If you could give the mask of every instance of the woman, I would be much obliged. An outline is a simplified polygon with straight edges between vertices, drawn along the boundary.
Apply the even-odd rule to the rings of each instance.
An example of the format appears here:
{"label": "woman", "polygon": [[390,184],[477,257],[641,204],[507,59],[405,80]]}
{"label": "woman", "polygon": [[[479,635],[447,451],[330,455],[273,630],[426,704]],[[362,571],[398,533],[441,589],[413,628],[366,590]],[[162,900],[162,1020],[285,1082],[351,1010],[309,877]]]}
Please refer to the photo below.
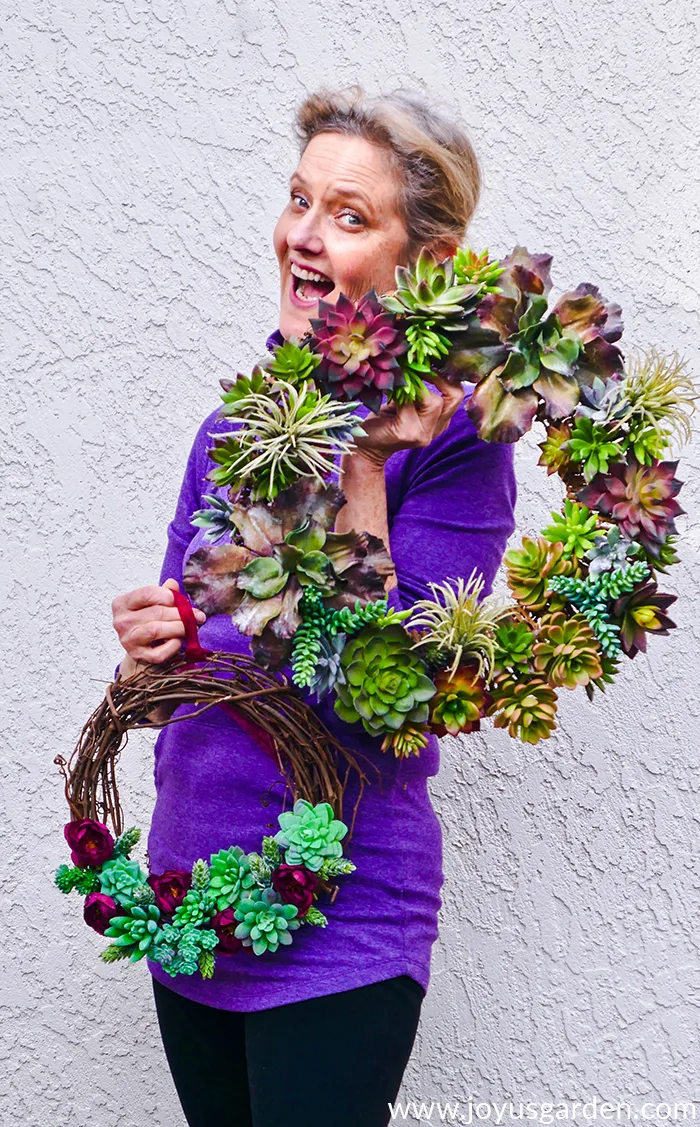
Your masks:
{"label": "woman", "polygon": [[[434,736],[419,757],[398,760],[379,751],[380,742],[343,724],[325,699],[311,706],[346,745],[363,752],[381,771],[381,789],[375,782],[363,793],[349,854],[357,868],[327,911],[330,925],[267,957],[251,957],[248,950],[219,955],[214,978],[169,977],[158,964],[149,962],[162,1038],[181,1102],[190,1125],[321,1125],[376,1127],[387,1123],[411,1051],[427,985],[443,880],[440,827],[428,795],[427,779],[438,771],[438,744]],[[424,244],[442,257],[456,252],[476,204],[480,185],[478,164],[464,132],[411,96],[397,94],[370,100],[356,87],[345,93],[322,92],[306,99],[296,114],[302,154],[291,179],[290,196],[273,233],[281,281],[280,328],[268,338],[268,347],[307,331],[321,299],[334,303],[342,292],[355,300],[373,286],[379,293],[394,289],[395,266],[411,262]],[[481,570],[489,590],[514,523],[515,489],[511,447],[480,442],[463,408],[464,392],[435,375],[426,401],[398,409],[385,405],[377,416],[360,407],[366,434],[337,467],[346,499],[335,530],[368,530],[388,544],[395,568],[386,585],[390,605],[397,608],[430,594],[428,583]],[[217,711],[162,729],[155,750],[156,803],[148,844],[152,872],[189,870],[194,860],[236,843],[257,850],[263,834],[275,830],[283,796],[282,778],[273,763],[227,714]],[[202,541],[189,519],[211,487],[205,480],[211,436],[230,425],[214,411],[205,419],[192,446],[159,583],[114,599],[114,624],[126,653],[120,676],[128,676],[144,662],[164,662],[177,653],[184,633],[171,592],[183,583],[183,566]],[[203,646],[248,653],[248,642],[223,615],[210,618],[196,611]]]}

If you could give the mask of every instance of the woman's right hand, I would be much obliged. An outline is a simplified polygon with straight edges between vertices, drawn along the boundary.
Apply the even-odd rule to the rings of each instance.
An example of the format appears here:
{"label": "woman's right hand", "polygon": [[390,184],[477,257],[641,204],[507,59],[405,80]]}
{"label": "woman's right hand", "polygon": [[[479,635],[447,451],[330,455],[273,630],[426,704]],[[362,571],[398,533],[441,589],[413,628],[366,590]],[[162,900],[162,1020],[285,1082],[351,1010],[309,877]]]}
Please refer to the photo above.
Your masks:
{"label": "woman's right hand", "polygon": [[[120,664],[120,678],[127,678],[148,663],[163,663],[179,651],[185,632],[183,623],[175,606],[172,592],[180,590],[178,582],[169,578],[162,586],[145,586],[118,596],[112,602],[113,624],[126,655]],[[206,619],[206,614],[197,608],[193,608],[197,624],[201,625]]]}

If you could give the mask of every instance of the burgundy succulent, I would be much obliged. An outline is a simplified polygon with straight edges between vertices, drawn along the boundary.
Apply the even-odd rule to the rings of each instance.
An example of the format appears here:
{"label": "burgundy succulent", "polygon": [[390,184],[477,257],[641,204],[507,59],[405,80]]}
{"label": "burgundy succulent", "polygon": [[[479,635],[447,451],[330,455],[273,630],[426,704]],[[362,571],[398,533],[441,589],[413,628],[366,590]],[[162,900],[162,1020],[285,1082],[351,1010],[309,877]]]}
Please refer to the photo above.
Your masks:
{"label": "burgundy succulent", "polygon": [[294,905],[298,910],[299,915],[303,916],[313,904],[314,894],[318,887],[319,882],[316,874],[302,866],[296,866],[281,864],[273,871],[271,879],[272,886],[284,902]]}
{"label": "burgundy succulent", "polygon": [[359,400],[376,413],[381,405],[383,393],[404,384],[405,380],[397,359],[408,347],[408,343],[394,316],[381,306],[376,292],[373,288],[361,298],[357,306],[345,295],[341,294],[336,304],[319,301],[319,317],[311,319],[314,336],[311,342],[312,350],[323,358],[314,378],[336,400]]}
{"label": "burgundy succulent", "polygon": [[628,451],[627,462],[614,464],[607,473],[598,473],[586,487],[577,493],[578,500],[615,520],[624,536],[639,542],[652,557],[657,558],[668,534],[676,532],[674,517],[684,512],[675,498],[683,483],[674,478],[677,461],[662,462],[654,461],[649,466],[638,462],[632,453]]}
{"label": "burgundy succulent", "polygon": [[154,893],[156,906],[166,915],[172,915],[177,907],[181,905],[187,892],[191,889],[192,877],[190,872],[177,870],[168,870],[161,874],[152,874],[148,876],[147,881]]}
{"label": "burgundy succulent", "polygon": [[211,925],[220,940],[216,949],[217,954],[236,954],[243,946],[242,940],[236,937],[234,932],[239,922],[236,918],[234,908],[230,908],[217,912],[211,921]]}
{"label": "burgundy succulent", "polygon": [[90,819],[84,819],[80,821],[71,821],[64,826],[64,835],[71,850],[71,858],[75,866],[83,868],[97,868],[112,857],[115,842],[107,826],[103,824]]}
{"label": "burgundy succulent", "polygon": [[113,898],[102,893],[91,893],[85,898],[83,914],[85,922],[98,933],[104,935],[106,930],[114,916],[122,915],[124,911],[123,907],[117,904]]}
{"label": "burgundy succulent", "polygon": [[646,633],[665,635],[676,625],[665,612],[678,596],[658,593],[656,581],[650,580],[637,587],[631,592],[620,596],[613,604],[612,612],[614,619],[620,627],[620,639],[623,650],[630,658],[634,658],[639,651],[646,653]]}

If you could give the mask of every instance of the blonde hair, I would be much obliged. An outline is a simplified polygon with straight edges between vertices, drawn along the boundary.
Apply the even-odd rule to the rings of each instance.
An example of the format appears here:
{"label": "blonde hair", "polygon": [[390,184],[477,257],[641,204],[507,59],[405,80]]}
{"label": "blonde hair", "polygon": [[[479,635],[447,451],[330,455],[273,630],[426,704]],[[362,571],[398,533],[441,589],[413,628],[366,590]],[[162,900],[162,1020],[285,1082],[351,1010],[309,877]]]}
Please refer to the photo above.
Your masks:
{"label": "blonde hair", "polygon": [[321,132],[338,132],[362,137],[381,146],[389,155],[400,181],[399,210],[408,234],[406,253],[411,258],[425,245],[434,248],[441,244],[462,244],[470,220],[477,206],[481,188],[481,172],[475,152],[463,127],[433,108],[419,95],[399,90],[369,98],[358,84],[334,92],[324,88],[307,97],[296,110],[295,125],[302,155],[311,138]]}

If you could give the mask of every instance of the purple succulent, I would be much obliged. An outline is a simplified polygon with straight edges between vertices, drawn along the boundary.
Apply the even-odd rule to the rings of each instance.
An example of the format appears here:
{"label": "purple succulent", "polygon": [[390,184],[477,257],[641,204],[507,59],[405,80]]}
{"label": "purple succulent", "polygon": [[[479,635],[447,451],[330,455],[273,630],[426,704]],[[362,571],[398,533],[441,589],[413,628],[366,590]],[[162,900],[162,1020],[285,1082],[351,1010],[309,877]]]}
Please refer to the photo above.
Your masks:
{"label": "purple succulent", "polygon": [[312,350],[323,358],[314,376],[318,384],[336,400],[359,400],[377,414],[384,393],[404,384],[405,380],[397,358],[409,348],[403,331],[398,327],[395,316],[381,306],[376,292],[373,288],[361,298],[357,306],[342,292],[336,304],[319,301],[319,317],[310,319],[314,334],[311,343]]}
{"label": "purple succulent", "polygon": [[611,518],[619,525],[621,533],[630,539],[638,541],[651,556],[658,557],[668,534],[676,532],[674,517],[684,512],[675,498],[683,483],[674,478],[677,461],[661,462],[655,461],[648,465],[640,464],[632,453],[628,452],[627,461],[613,465],[607,473],[598,473],[586,487],[577,493],[577,500]]}

